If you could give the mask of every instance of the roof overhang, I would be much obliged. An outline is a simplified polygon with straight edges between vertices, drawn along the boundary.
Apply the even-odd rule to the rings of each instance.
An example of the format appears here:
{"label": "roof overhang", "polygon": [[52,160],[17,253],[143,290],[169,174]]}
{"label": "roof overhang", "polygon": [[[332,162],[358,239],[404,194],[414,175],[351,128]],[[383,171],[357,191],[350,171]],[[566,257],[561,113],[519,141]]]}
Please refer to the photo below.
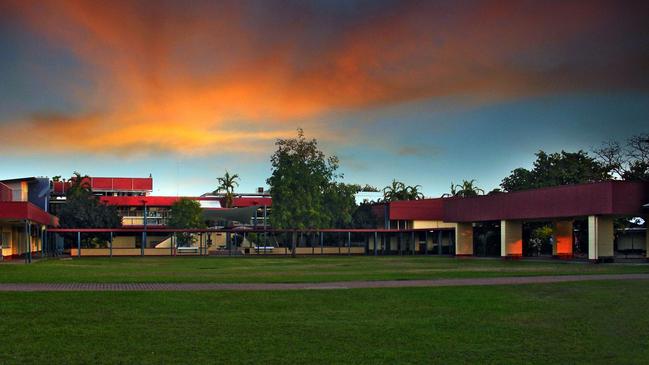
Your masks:
{"label": "roof overhang", "polygon": [[503,220],[524,220],[562,218],[596,215],[632,215],[641,214],[643,209],[643,203],[649,200],[649,183],[643,182],[617,181],[608,181],[597,183],[561,186],[508,193],[497,194],[467,198],[450,198],[444,199],[443,208],[443,220],[449,222],[469,222]]}
{"label": "roof overhang", "polygon": [[0,202],[0,219],[7,220],[25,220],[45,225],[54,227],[58,226],[58,218],[46,212],[30,202],[15,202]]}

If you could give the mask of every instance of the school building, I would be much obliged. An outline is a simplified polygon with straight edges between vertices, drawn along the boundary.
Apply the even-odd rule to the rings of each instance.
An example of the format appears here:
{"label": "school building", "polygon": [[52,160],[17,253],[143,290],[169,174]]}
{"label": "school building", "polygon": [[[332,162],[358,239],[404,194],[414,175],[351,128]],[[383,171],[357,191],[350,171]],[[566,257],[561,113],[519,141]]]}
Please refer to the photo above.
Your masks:
{"label": "school building", "polygon": [[[377,227],[370,229],[300,231],[296,252],[300,254],[330,254],[492,256],[513,259],[539,256],[607,262],[615,260],[648,258],[649,234],[642,220],[649,220],[649,182],[608,181],[596,183],[562,186],[465,198],[456,197],[380,203],[373,206],[373,212],[377,219]],[[152,195],[154,178],[91,177],[87,182],[101,202],[117,207],[123,227],[112,229],[91,229],[59,228],[56,214],[65,202],[65,194],[71,182],[32,177],[0,181],[0,220],[2,255],[5,259],[42,254],[65,252],[74,256],[133,256],[195,254],[290,254],[291,230],[274,230],[268,223],[268,215],[272,213],[272,198],[262,190],[249,194],[236,194],[231,208],[225,208],[225,199],[222,195],[207,194],[190,198],[198,201],[203,209],[205,219],[212,222],[212,227],[202,230],[174,230],[167,226],[172,204],[181,198]],[[552,226],[552,236],[548,243],[537,245],[530,233],[537,226]],[[614,224],[627,222],[636,217],[635,224]]]}

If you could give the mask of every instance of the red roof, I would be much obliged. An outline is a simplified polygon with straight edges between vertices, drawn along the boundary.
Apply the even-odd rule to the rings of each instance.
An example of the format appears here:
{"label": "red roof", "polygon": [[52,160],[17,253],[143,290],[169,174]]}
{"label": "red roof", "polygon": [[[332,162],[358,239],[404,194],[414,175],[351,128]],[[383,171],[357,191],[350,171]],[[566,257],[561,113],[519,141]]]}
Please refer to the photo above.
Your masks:
{"label": "red roof", "polygon": [[397,201],[389,203],[389,215],[391,220],[440,220],[448,222],[473,222],[509,219],[545,219],[567,217],[576,217],[592,215],[643,215],[642,206],[649,201],[649,183],[643,182],[615,181],[606,182],[561,186],[467,198],[451,198],[427,199],[411,201]]}
{"label": "red roof", "polygon": [[49,214],[35,205],[29,202],[18,201],[14,202],[8,202],[4,201],[0,203],[0,219],[21,220],[28,220],[45,225],[58,226],[58,218]]}
{"label": "red roof", "polygon": [[[153,178],[133,178],[111,177],[90,177],[89,182],[91,189],[95,191],[124,191],[147,192],[153,190]],[[55,194],[64,194],[72,183],[69,181],[64,182],[59,181],[57,182],[53,182],[53,189]]]}
{"label": "red roof", "polygon": [[565,217],[575,217],[593,215],[631,215],[642,214],[642,205],[649,201],[649,183],[621,181],[608,181],[606,182],[552,187],[509,193],[505,193],[469,198],[454,198],[444,199],[443,210],[443,217],[445,221],[455,222],[482,221],[509,219],[541,219]]}
{"label": "red roof", "polygon": [[396,201],[390,203],[389,214],[391,220],[443,220],[443,199],[439,198],[437,199],[427,199],[404,201]]}

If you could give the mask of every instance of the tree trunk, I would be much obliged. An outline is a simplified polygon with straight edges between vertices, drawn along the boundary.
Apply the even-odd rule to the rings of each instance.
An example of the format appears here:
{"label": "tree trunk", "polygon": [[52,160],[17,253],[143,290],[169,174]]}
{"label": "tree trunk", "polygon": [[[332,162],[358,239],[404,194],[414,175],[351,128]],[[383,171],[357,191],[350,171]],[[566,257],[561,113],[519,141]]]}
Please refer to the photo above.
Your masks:
{"label": "tree trunk", "polygon": [[293,230],[292,235],[291,251],[291,255],[294,259],[296,256],[296,250],[297,232]]}

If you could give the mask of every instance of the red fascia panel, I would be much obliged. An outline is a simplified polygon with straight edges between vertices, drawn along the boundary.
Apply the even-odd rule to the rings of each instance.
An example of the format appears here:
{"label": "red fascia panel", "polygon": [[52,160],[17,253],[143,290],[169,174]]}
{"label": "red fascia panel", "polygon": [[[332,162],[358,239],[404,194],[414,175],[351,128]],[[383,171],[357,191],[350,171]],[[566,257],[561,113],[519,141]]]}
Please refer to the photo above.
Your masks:
{"label": "red fascia panel", "polygon": [[153,178],[112,178],[112,190],[127,191],[151,191],[153,184]]}
{"label": "red fascia panel", "polygon": [[[102,177],[91,177],[89,182],[92,189],[98,191],[153,191],[153,178],[124,178]],[[58,181],[60,182],[53,182],[53,189],[55,194],[63,195],[68,189],[71,184],[69,181],[65,182]]]}
{"label": "red fascia panel", "polygon": [[106,191],[114,190],[113,187],[113,178],[94,177],[92,178],[91,179],[91,187],[93,190]]}
{"label": "red fascia panel", "polygon": [[55,194],[60,195],[64,195],[68,188],[70,184],[69,182],[65,182],[59,181],[57,182],[53,182],[53,190]]}
{"label": "red fascia panel", "polygon": [[180,199],[180,197],[151,196],[150,196],[99,196],[100,202],[110,205],[127,207],[142,206],[145,204],[148,206],[161,207],[170,207],[174,203]]}
{"label": "red fascia panel", "polygon": [[134,190],[143,191],[152,191],[153,189],[153,179],[151,178],[133,178],[132,181],[133,186],[132,184]]}
{"label": "red fascia panel", "polygon": [[624,182],[614,182],[612,186],[613,190],[612,195],[612,211],[616,214],[639,214],[642,209],[642,205],[649,203],[649,183],[635,182],[636,183]]}
{"label": "red fascia panel", "polygon": [[443,199],[439,198],[435,199],[426,199],[406,201],[395,201],[390,203],[389,210],[389,214],[390,220],[443,220]]}
{"label": "red fascia panel", "polygon": [[[268,207],[272,205],[272,198],[266,197],[243,197],[239,198],[233,198],[233,207],[240,207],[261,206],[266,206]],[[222,205],[224,202],[222,200]]]}
{"label": "red fascia panel", "polygon": [[490,221],[508,219],[542,219],[596,215],[630,215],[641,214],[643,204],[647,203],[647,194],[649,190],[649,184],[640,182],[608,181],[608,182],[563,186],[538,189],[509,193],[505,193],[469,198],[450,198],[444,199],[443,210],[444,221],[461,222]]}
{"label": "red fascia panel", "polygon": [[45,225],[58,226],[58,218],[53,216],[29,202],[0,202],[0,219],[23,220],[28,220]]}

